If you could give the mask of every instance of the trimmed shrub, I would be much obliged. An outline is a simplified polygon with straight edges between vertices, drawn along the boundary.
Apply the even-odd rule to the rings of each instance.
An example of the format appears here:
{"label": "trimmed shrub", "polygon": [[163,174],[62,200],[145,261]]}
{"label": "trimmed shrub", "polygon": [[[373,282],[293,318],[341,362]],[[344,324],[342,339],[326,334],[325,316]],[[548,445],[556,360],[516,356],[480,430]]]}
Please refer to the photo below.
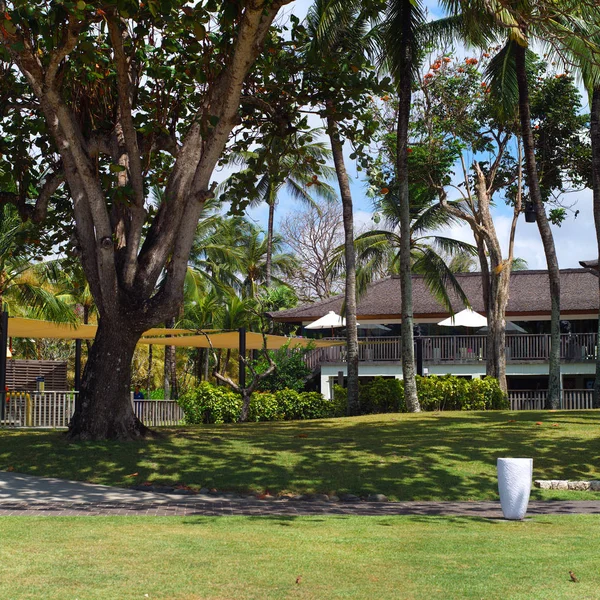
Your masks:
{"label": "trimmed shrub", "polygon": [[[249,410],[248,420],[253,422],[264,421],[310,419],[325,418],[338,415],[336,411],[336,405],[333,401],[327,400],[319,392],[299,392],[289,389],[284,389],[274,393],[266,392],[258,392],[252,395]],[[184,411],[186,424],[213,423],[219,424],[235,422],[239,419],[242,403],[240,395],[225,387],[216,387],[207,382],[203,382],[196,389],[186,393],[178,401]]]}
{"label": "trimmed shrub", "polygon": [[[458,410],[492,410],[507,409],[509,405],[507,397],[501,391],[496,379],[490,378],[471,380],[454,376],[444,376],[416,377],[417,391],[422,410],[427,411]],[[403,383],[401,380],[378,378],[359,386],[360,414],[372,414],[394,412],[406,412]],[[334,388],[334,402],[337,408],[337,415],[344,415],[347,401],[347,390],[337,385]]]}
{"label": "trimmed shrub", "polygon": [[240,396],[226,387],[216,386],[204,381],[198,387],[183,394],[178,401],[184,411],[186,424],[213,423],[218,424],[236,422],[239,417],[242,406],[242,401]]}
{"label": "trimmed shrub", "polygon": [[332,401],[334,405],[333,410],[334,414],[331,416],[345,416],[347,413],[347,389],[334,383],[333,390],[334,388],[334,397]]}
{"label": "trimmed shrub", "polygon": [[249,415],[248,420],[253,422],[266,421],[275,421],[284,419],[284,413],[281,408],[274,393],[263,392],[265,393],[254,393],[251,398],[249,410]]}
{"label": "trimmed shrub", "polygon": [[[422,411],[456,410],[495,410],[508,408],[508,400],[499,388],[497,380],[490,378],[470,380],[449,375],[445,376],[417,377],[417,389]],[[301,392],[291,389],[285,389],[274,392],[258,392],[253,394],[250,404],[249,421],[302,420],[345,416],[347,403],[347,389],[334,385],[334,400],[326,400],[319,392]],[[238,420],[242,404],[240,396],[228,388],[214,386],[204,381],[197,388],[182,395],[178,402],[184,411],[186,424],[213,423],[230,423]],[[371,414],[395,412],[406,412],[402,380],[375,378],[372,382],[359,385],[360,414]]]}
{"label": "trimmed shrub", "polygon": [[401,380],[393,379],[386,379],[379,377],[367,384],[359,386],[359,392],[360,412],[363,414],[372,414],[394,412],[406,412],[403,383]]}

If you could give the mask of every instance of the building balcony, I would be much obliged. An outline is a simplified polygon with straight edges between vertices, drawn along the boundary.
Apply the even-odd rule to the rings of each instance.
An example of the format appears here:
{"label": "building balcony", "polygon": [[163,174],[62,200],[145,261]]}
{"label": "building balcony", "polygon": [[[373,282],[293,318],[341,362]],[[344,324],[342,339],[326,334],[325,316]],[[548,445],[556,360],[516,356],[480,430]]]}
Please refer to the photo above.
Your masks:
{"label": "building balcony", "polygon": [[[441,336],[422,336],[423,360],[425,365],[446,365],[482,362],[486,361],[487,335],[441,335]],[[508,334],[505,339],[507,363],[539,363],[548,361],[550,349],[550,334]],[[359,361],[363,363],[401,363],[401,337],[372,337],[359,339]],[[597,333],[585,333],[583,334],[561,334],[560,352],[561,362],[587,362],[595,360],[595,354]],[[335,346],[315,349],[306,356],[307,364],[314,369],[325,363],[344,363],[346,359],[346,346]]]}

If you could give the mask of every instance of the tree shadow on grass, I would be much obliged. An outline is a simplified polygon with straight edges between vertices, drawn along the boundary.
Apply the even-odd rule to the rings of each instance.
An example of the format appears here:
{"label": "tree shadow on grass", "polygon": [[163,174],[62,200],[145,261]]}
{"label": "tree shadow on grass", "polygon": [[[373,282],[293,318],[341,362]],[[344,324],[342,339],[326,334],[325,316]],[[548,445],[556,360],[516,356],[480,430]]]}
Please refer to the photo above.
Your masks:
{"label": "tree shadow on grass", "polygon": [[600,442],[596,427],[600,422],[599,411],[576,412],[531,412],[429,413],[418,415],[372,415],[368,417],[329,420],[167,428],[159,438],[137,442],[89,442],[67,443],[58,432],[3,431],[0,435],[0,468],[21,472],[127,486],[149,481],[155,484],[178,484],[240,492],[256,491],[369,495],[378,492],[397,500],[443,500],[497,499],[496,460],[499,456],[530,457],[534,459],[534,479],[570,479],[599,478]]}

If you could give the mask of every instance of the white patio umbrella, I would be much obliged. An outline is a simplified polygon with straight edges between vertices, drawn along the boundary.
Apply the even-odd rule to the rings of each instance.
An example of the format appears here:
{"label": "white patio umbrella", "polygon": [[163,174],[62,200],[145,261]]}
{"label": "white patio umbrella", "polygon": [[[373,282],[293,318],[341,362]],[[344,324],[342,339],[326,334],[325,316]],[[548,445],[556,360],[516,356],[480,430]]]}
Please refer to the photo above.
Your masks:
{"label": "white patio umbrella", "polygon": [[469,327],[482,327],[487,326],[487,318],[470,309],[465,309],[457,313],[453,316],[439,322],[438,325],[443,326],[456,327],[460,326]]}
{"label": "white patio umbrella", "polygon": [[321,329],[332,329],[332,337],[333,335],[333,328],[341,328],[346,326],[346,322],[345,318],[344,318],[333,311],[329,311],[327,314],[313,322],[305,326],[306,329],[312,329],[316,330]]}
{"label": "white patio umbrella", "polygon": [[[527,333],[524,328],[510,321],[505,321],[505,329],[506,333]],[[487,333],[488,329],[487,325],[479,329],[477,333]]]}

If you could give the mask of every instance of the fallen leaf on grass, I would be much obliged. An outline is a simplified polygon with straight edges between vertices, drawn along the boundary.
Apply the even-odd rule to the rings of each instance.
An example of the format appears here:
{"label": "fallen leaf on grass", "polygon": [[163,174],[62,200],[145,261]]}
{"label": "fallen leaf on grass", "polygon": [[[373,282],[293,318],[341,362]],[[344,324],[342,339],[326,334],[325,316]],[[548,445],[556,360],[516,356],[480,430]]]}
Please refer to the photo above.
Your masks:
{"label": "fallen leaf on grass", "polygon": [[537,422],[534,424],[539,425],[537,426],[544,424],[541,422]]}
{"label": "fallen leaf on grass", "polygon": [[140,474],[136,472],[137,473],[133,473],[125,476],[126,477],[136,477]]}

